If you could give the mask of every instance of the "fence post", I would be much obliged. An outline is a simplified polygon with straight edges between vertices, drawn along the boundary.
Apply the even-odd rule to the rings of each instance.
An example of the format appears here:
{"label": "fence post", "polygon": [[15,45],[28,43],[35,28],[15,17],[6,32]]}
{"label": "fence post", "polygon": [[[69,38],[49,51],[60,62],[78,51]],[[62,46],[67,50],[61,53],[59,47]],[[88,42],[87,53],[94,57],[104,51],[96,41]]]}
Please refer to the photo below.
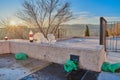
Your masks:
{"label": "fence post", "polygon": [[106,33],[107,21],[102,17],[100,17],[100,45],[104,45],[104,48],[106,52]]}

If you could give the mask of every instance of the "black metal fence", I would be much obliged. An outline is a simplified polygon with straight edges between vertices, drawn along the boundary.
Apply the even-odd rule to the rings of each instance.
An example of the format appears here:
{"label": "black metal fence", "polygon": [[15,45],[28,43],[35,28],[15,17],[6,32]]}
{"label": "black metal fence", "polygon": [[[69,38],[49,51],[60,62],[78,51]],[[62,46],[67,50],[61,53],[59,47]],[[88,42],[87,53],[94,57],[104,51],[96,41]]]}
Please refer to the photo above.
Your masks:
{"label": "black metal fence", "polygon": [[100,45],[104,45],[105,46],[105,50],[107,51],[120,52],[120,21],[114,21],[108,22],[105,18],[101,17],[100,20]]}
{"label": "black metal fence", "polygon": [[112,51],[119,52],[120,50],[120,22],[118,21],[111,21],[113,22],[109,22],[107,23],[106,36],[106,47],[108,51]]}

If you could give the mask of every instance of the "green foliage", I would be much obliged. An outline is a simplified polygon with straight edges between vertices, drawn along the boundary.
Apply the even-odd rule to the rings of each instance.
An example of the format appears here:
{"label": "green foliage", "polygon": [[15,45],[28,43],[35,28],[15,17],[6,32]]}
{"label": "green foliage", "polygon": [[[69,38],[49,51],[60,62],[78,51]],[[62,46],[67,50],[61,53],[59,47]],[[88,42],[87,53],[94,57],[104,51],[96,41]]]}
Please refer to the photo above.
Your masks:
{"label": "green foliage", "polygon": [[89,32],[89,28],[87,24],[86,27],[85,32],[85,36],[90,36]]}

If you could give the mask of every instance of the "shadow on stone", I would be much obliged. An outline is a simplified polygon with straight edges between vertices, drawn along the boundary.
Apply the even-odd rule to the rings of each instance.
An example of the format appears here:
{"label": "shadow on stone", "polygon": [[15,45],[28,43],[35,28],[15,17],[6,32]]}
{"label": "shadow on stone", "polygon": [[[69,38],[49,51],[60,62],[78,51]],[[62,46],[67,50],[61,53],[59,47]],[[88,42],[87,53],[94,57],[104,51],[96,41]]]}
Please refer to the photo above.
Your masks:
{"label": "shadow on stone", "polygon": [[63,68],[63,65],[56,64],[52,64],[50,65],[45,68],[34,73],[27,76],[20,80],[66,80],[66,76],[65,78],[66,73]]}
{"label": "shadow on stone", "polygon": [[84,80],[97,80],[98,75],[99,77],[99,72],[89,71],[88,71],[83,79]]}
{"label": "shadow on stone", "polygon": [[73,71],[67,75],[67,80],[81,80],[83,76],[84,76],[87,71],[88,70],[84,70],[80,69],[79,70]]}

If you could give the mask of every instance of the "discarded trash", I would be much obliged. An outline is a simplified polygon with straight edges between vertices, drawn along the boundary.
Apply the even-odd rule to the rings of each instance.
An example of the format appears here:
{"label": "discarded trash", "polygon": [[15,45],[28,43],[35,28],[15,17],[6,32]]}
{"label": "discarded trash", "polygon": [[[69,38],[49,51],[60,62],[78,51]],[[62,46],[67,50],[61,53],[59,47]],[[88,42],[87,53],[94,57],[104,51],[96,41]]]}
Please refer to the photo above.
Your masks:
{"label": "discarded trash", "polygon": [[106,62],[104,63],[103,63],[102,67],[102,71],[110,72],[114,72],[112,73],[116,72],[120,72],[120,63],[117,63],[111,64],[107,62]]}
{"label": "discarded trash", "polygon": [[15,59],[18,60],[27,60],[28,57],[27,56],[25,53],[20,52],[20,53],[15,54]]}
{"label": "discarded trash", "polygon": [[55,36],[52,34],[48,34],[47,37],[49,42],[51,43],[55,43],[56,41]]}
{"label": "discarded trash", "polygon": [[106,62],[107,59],[106,58],[107,53],[105,51],[104,56],[105,54],[104,58],[104,62]]}
{"label": "discarded trash", "polygon": [[75,64],[75,62],[71,60],[67,60],[65,64],[64,65],[64,69],[66,72],[70,72],[74,70],[77,70],[77,64]]}
{"label": "discarded trash", "polygon": [[35,33],[33,37],[35,41],[39,42],[38,41],[40,42],[40,33],[38,32],[36,33]]}
{"label": "discarded trash", "polygon": [[29,41],[32,42],[33,42],[33,32],[31,30],[29,33]]}
{"label": "discarded trash", "polygon": [[48,41],[44,36],[42,33],[35,33],[34,38],[35,41],[42,43],[48,43]]}
{"label": "discarded trash", "polygon": [[5,35],[4,40],[8,40],[8,37],[6,36]]}
{"label": "discarded trash", "polygon": [[106,62],[104,64],[103,62],[102,68],[101,66],[102,71],[109,72],[109,67],[110,63]]}

